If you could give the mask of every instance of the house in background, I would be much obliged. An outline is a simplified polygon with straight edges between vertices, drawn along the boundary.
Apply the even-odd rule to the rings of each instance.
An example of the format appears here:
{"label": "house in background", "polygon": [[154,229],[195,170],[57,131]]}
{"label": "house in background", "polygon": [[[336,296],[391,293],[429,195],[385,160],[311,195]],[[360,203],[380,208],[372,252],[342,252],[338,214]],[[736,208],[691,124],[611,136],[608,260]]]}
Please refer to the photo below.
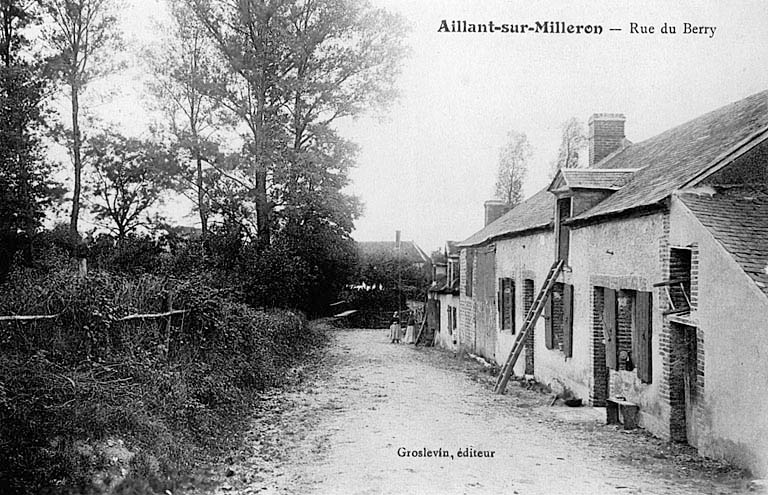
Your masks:
{"label": "house in background", "polygon": [[641,142],[632,144],[625,138],[623,114],[596,114],[589,120],[589,169],[560,170],[549,186],[460,243],[461,277],[457,345],[503,364],[529,310],[553,266],[561,261],[563,267],[546,299],[544,313],[524,342],[523,358],[515,365],[516,374],[529,373],[558,390],[566,389],[594,405],[604,405],[608,397],[621,396],[640,406],[639,424],[660,437],[691,443],[704,455],[730,460],[762,476],[768,474],[768,370],[765,359],[768,354],[768,92],[763,92],[714,111]]}
{"label": "house in background", "polygon": [[424,273],[425,276],[431,277],[432,271],[432,263],[430,257],[413,241],[408,241],[404,240],[399,242],[391,241],[358,241],[357,244],[361,258],[388,260],[386,259],[397,260],[402,263],[402,266],[414,268]]}
{"label": "house in background", "polygon": [[435,322],[435,345],[451,350],[457,350],[457,336],[459,301],[459,250],[456,241],[447,241],[443,254],[445,260],[446,272],[445,276],[435,280],[428,293],[428,305],[432,306],[432,311],[438,315]]}

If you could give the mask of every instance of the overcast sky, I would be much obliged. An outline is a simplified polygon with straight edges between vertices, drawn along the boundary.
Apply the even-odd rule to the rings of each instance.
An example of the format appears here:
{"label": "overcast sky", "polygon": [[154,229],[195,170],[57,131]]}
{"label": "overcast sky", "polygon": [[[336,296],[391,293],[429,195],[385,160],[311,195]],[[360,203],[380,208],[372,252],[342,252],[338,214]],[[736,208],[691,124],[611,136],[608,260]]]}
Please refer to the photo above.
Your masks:
{"label": "overcast sky", "polygon": [[[404,239],[414,239],[426,252],[441,247],[445,240],[462,240],[482,227],[484,201],[492,197],[499,150],[509,130],[524,131],[535,149],[524,191],[526,198],[548,183],[549,165],[557,151],[561,123],[573,115],[584,122],[595,112],[625,113],[627,137],[635,143],[718,107],[768,88],[768,0],[721,2],[713,0],[692,2],[527,0],[371,0],[376,4],[403,15],[411,28],[406,42],[412,48],[399,82],[401,96],[384,121],[365,117],[339,124],[341,133],[360,145],[361,152],[350,191],[362,197],[366,210],[353,235],[357,240],[394,240],[396,230],[401,230]],[[538,21],[562,21],[573,24],[601,24],[607,30],[600,36],[581,35],[437,33],[442,20],[526,24]],[[157,30],[152,21],[158,10],[158,0],[131,0],[126,13],[128,33],[138,45]],[[125,83],[121,99],[111,101],[109,113],[131,123],[146,120],[146,108],[136,104],[142,85]],[[681,33],[684,22],[716,28],[714,36]],[[656,34],[629,34],[630,22],[655,26]],[[188,205],[178,204],[180,222],[192,225],[196,220]],[[664,23],[678,27],[675,36],[657,32]],[[607,32],[608,28],[622,28],[620,32]]]}
{"label": "overcast sky", "polygon": [[[492,197],[498,153],[508,130],[526,132],[535,152],[524,189],[527,197],[548,183],[549,163],[557,153],[560,123],[573,115],[585,122],[593,112],[625,113],[627,138],[636,142],[730,102],[768,88],[768,1],[704,2],[593,1],[469,0],[374,0],[377,4],[404,15],[412,27],[407,41],[412,51],[400,79],[401,97],[384,122],[363,118],[341,126],[342,133],[362,146],[359,166],[353,173],[353,191],[361,197],[367,207],[352,236],[359,240],[394,240],[394,230],[402,230],[404,239],[414,239],[427,252],[439,247],[447,240],[462,240],[482,227],[482,202]],[[623,29],[598,36],[437,33],[442,19],[516,24],[558,19],[572,24],[596,24]],[[677,35],[644,35],[628,33],[630,22],[656,26],[657,33],[664,22],[677,27]],[[681,34],[684,22],[716,27],[715,36]]]}

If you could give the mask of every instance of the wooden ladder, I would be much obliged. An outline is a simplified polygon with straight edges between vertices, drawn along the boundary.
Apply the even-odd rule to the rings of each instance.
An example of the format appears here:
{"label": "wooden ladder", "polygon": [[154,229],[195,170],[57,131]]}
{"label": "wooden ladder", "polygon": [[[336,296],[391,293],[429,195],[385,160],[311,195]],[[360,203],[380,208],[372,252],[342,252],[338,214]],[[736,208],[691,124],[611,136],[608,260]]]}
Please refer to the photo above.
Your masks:
{"label": "wooden ladder", "polygon": [[563,268],[564,264],[564,260],[557,260],[551,267],[543,285],[534,302],[527,314],[520,332],[518,333],[508,357],[498,377],[494,390],[498,394],[504,394],[508,382],[513,372],[514,366],[524,347],[525,341],[529,333],[534,327],[543,310],[549,296],[550,296],[556,280]]}

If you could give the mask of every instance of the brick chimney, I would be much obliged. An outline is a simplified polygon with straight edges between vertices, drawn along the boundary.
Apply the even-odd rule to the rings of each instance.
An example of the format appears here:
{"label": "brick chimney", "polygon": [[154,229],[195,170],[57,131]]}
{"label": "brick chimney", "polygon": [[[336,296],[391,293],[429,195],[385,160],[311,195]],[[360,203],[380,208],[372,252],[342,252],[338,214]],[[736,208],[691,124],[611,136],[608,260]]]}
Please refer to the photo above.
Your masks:
{"label": "brick chimney", "polygon": [[501,200],[495,199],[484,201],[485,220],[484,225],[486,226],[493,222],[503,215],[508,212],[511,208],[509,204]]}
{"label": "brick chimney", "polygon": [[625,134],[624,127],[626,118],[623,114],[601,113],[597,113],[592,115],[589,119],[588,124],[589,128],[588,132],[589,148],[589,167],[593,167],[597,163],[607,156],[620,148],[625,138]]}

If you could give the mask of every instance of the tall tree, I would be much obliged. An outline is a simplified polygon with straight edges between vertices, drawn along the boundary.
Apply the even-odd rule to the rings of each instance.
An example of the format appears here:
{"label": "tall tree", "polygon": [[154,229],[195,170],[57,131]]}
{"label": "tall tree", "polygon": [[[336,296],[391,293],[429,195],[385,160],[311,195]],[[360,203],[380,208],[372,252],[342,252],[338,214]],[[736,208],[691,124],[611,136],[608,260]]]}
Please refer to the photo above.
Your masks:
{"label": "tall tree", "polygon": [[525,133],[521,133],[513,130],[507,134],[507,143],[500,149],[495,189],[497,197],[512,206],[519,204],[522,200],[522,186],[527,174],[528,163],[532,155],[532,148]]}
{"label": "tall tree", "polygon": [[84,154],[93,165],[95,172],[91,178],[95,199],[92,208],[97,219],[108,221],[110,229],[116,234],[118,241],[122,241],[130,233],[140,226],[149,226],[150,220],[148,214],[151,208],[160,201],[162,192],[171,186],[171,178],[178,170],[173,154],[164,146],[154,142],[124,137],[118,134],[107,132],[88,139]]}
{"label": "tall tree", "polygon": [[29,30],[40,20],[36,1],[10,0],[0,0],[0,281],[4,280],[7,275],[16,251],[24,247],[38,226],[43,214],[43,207],[49,196],[49,168],[43,156],[40,134],[44,121],[43,102],[48,83],[42,71],[42,61],[35,59],[30,51]]}
{"label": "tall tree", "polygon": [[[356,147],[346,142],[332,130],[331,125],[338,119],[384,108],[396,95],[395,83],[405,51],[403,43],[404,26],[399,18],[381,9],[374,8],[366,2],[343,0],[309,0],[294,4],[288,26],[290,37],[286,78],[285,100],[289,115],[287,128],[292,144],[282,165],[285,170],[276,170],[280,186],[275,188],[274,203],[288,207],[307,204],[306,197],[325,198],[325,204],[336,208],[318,208],[313,213],[342,228],[345,233],[351,232],[352,222],[360,214],[357,199],[340,192],[348,181],[348,173],[354,162]],[[338,217],[343,212],[345,219]]]}
{"label": "tall tree", "polygon": [[216,160],[217,146],[213,137],[218,125],[224,125],[218,101],[213,96],[212,90],[219,81],[218,59],[201,24],[184,3],[178,0],[170,0],[171,20],[169,35],[163,38],[161,46],[152,52],[148,58],[154,77],[150,87],[169,121],[170,129],[179,145],[189,152],[193,167],[191,178],[184,174],[183,178],[194,192],[194,201],[199,215],[203,239],[207,239],[211,200],[206,187],[205,164],[212,165]]}
{"label": "tall tree", "polygon": [[51,27],[47,33],[49,41],[58,56],[58,66],[68,91],[71,104],[71,127],[68,138],[68,145],[74,170],[70,224],[70,234],[73,241],[79,240],[78,223],[81,206],[82,173],[83,165],[82,155],[83,137],[81,126],[81,97],[89,83],[115,69],[115,50],[119,45],[119,34],[116,28],[117,21],[113,11],[115,0],[53,0],[45,4],[51,19]]}
{"label": "tall tree", "polygon": [[281,154],[285,140],[280,130],[280,73],[286,48],[284,35],[291,0],[240,0],[233,2],[222,0],[188,0],[190,6],[226,60],[230,73],[227,83],[218,89],[219,101],[240,118],[247,128],[245,152],[250,159],[249,174],[251,182],[248,188],[254,199],[257,228],[257,238],[260,244],[268,246],[271,235],[271,216],[272,206],[269,200],[267,182],[272,165]]}
{"label": "tall tree", "polygon": [[578,168],[580,157],[586,146],[587,140],[583,124],[576,117],[572,117],[561,124],[561,142],[558,151],[557,157],[552,163],[552,175],[554,176],[560,168]]}
{"label": "tall tree", "polygon": [[[394,94],[393,85],[396,69],[403,52],[400,35],[402,28],[397,19],[363,1],[341,0],[242,0],[235,2],[220,0],[187,0],[227,60],[233,77],[222,96],[225,104],[240,117],[250,131],[246,141],[252,161],[251,173],[259,240],[268,245],[276,206],[288,204],[286,193],[293,187],[285,181],[306,182],[302,168],[309,164],[309,174],[317,174],[321,169],[315,157],[328,147],[336,147],[339,141],[329,127],[336,118],[355,115],[371,107],[386,103]],[[345,176],[333,167],[326,167],[325,172]]]}

